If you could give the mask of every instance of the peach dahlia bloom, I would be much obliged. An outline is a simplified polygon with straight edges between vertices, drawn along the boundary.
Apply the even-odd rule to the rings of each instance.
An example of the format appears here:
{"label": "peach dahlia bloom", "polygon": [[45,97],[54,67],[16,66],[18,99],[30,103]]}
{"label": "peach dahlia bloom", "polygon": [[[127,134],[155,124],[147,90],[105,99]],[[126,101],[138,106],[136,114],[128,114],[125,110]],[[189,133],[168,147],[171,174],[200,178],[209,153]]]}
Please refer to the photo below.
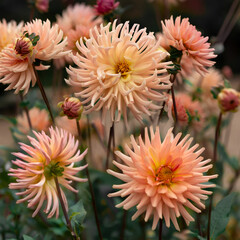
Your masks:
{"label": "peach dahlia bloom", "polygon": [[83,99],[82,103],[86,105],[86,113],[103,109],[103,120],[107,111],[110,110],[112,122],[115,120],[115,112],[117,109],[116,120],[119,121],[122,113],[126,123],[127,121],[127,113],[126,109],[129,108],[137,120],[141,121],[143,113],[150,115],[150,110],[160,109],[159,105],[153,103],[153,101],[162,101],[166,98],[157,90],[169,89],[171,84],[169,80],[170,76],[167,71],[168,65],[172,62],[160,62],[166,57],[168,53],[161,51],[159,43],[155,38],[153,33],[146,33],[146,29],[139,29],[139,25],[135,23],[131,29],[128,22],[117,25],[116,19],[111,26],[111,22],[106,26],[101,25],[100,29],[96,28],[90,30],[90,39],[81,38],[79,43],[76,44],[82,55],[71,56],[77,68],[70,66],[68,70],[69,76],[67,83],[73,86],[78,86],[83,88],[83,90],[75,94]]}
{"label": "peach dahlia bloom", "polygon": [[[84,182],[88,180],[74,176],[74,175],[88,166],[86,165],[79,167],[74,167],[74,163],[82,160],[88,151],[86,149],[81,155],[78,149],[78,143],[72,135],[61,129],[51,127],[49,130],[51,136],[47,136],[43,130],[41,133],[33,132],[36,138],[28,137],[32,146],[21,143],[20,144],[21,149],[27,153],[13,153],[18,159],[12,162],[19,167],[17,169],[11,168],[9,175],[17,178],[17,183],[10,183],[9,188],[12,189],[27,189],[22,192],[15,193],[18,195],[27,195],[23,198],[18,200],[17,203],[27,201],[29,209],[30,207],[37,206],[32,216],[34,217],[40,210],[45,200],[46,200],[46,206],[44,211],[48,214],[48,218],[50,218],[56,213],[57,218],[59,214],[59,202],[54,177],[57,176],[59,184],[74,192],[78,192],[70,185],[72,181]],[[60,186],[61,192],[66,209],[68,209],[67,199],[63,191]]]}
{"label": "peach dahlia bloom", "polygon": [[[65,11],[63,11],[62,16],[58,15],[56,16],[57,20],[57,23],[62,31],[65,37],[66,35],[68,39],[68,43],[66,47],[66,50],[71,50],[73,54],[77,54],[78,50],[76,46],[76,42],[82,37],[90,38],[89,37],[89,30],[94,27],[100,25],[103,21],[101,17],[97,17],[97,15],[93,7],[91,6],[85,5],[84,3],[78,4],[80,3],[77,3],[73,6],[69,5]],[[72,63],[72,59],[70,57],[66,56],[63,58],[59,59],[55,61],[54,62],[57,67],[61,67],[65,66],[65,62]]]}
{"label": "peach dahlia bloom", "polygon": [[207,72],[206,67],[210,67],[213,66],[214,62],[210,60],[215,57],[213,48],[210,48],[210,43],[208,43],[208,37],[203,37],[200,31],[197,31],[195,26],[191,25],[188,18],[181,19],[179,15],[174,22],[172,15],[171,18],[162,22],[163,34],[163,38],[161,39],[163,47],[169,51],[171,45],[177,49],[182,51],[184,56],[183,60],[186,56],[188,60],[191,60],[192,65],[196,71],[202,75]]}
{"label": "peach dahlia bloom", "polygon": [[204,150],[204,148],[195,151],[199,145],[190,146],[192,142],[193,138],[189,139],[189,135],[185,136],[180,142],[181,133],[178,133],[174,139],[171,128],[167,133],[165,139],[161,142],[159,127],[154,134],[152,126],[150,129],[151,135],[151,140],[149,139],[147,127],[145,130],[145,144],[139,135],[139,146],[136,142],[133,136],[131,136],[131,142],[133,150],[126,144],[125,151],[128,155],[122,153],[116,150],[115,154],[124,162],[122,164],[115,161],[113,162],[123,173],[108,170],[108,173],[126,182],[119,185],[113,185],[113,188],[121,189],[117,192],[109,194],[109,197],[115,197],[117,196],[125,197],[127,198],[115,207],[122,207],[127,210],[136,205],[137,210],[131,219],[134,220],[140,215],[145,212],[145,222],[153,215],[153,222],[152,229],[155,229],[160,218],[165,220],[166,226],[169,227],[171,220],[177,230],[179,229],[177,217],[182,216],[187,224],[194,220],[187,209],[191,209],[198,213],[202,211],[198,208],[204,209],[205,207],[201,200],[206,200],[208,195],[212,193],[211,191],[206,191],[205,188],[215,187],[215,184],[204,184],[218,175],[204,175],[208,170],[212,168],[212,164],[208,164],[211,160],[204,160],[200,155]]}
{"label": "peach dahlia bloom", "polygon": [[[67,54],[69,52],[64,51],[65,46],[67,43],[67,38],[63,38],[63,34],[56,24],[52,28],[49,20],[43,22],[38,19],[26,24],[23,28],[22,35],[15,39],[15,43],[11,44],[4,48],[0,54],[0,82],[4,84],[10,84],[5,90],[15,89],[15,93],[17,93],[21,90],[24,90],[24,94],[27,93],[32,81],[32,86],[34,86],[36,82],[36,77],[33,68],[32,64],[37,60],[50,61],[48,60],[59,58]],[[25,30],[30,35],[34,33],[39,36],[39,40],[38,40],[36,45],[33,45],[31,40],[25,35]],[[45,70],[49,68],[49,66],[45,66],[41,65],[34,66],[36,70]]]}
{"label": "peach dahlia bloom", "polygon": [[[29,110],[29,115],[33,129],[37,131],[47,131],[50,125],[50,122],[48,112],[44,109],[42,109],[42,110],[36,107],[34,107]],[[25,111],[22,115],[17,116],[17,122],[19,130],[24,133],[27,134],[29,131],[30,130],[27,118]]]}
{"label": "peach dahlia bloom", "polygon": [[21,35],[21,31],[23,24],[22,22],[18,24],[14,21],[12,21],[8,23],[7,22],[4,18],[1,22],[0,20],[0,51],[1,51],[9,44],[14,44],[15,42],[15,38]]}

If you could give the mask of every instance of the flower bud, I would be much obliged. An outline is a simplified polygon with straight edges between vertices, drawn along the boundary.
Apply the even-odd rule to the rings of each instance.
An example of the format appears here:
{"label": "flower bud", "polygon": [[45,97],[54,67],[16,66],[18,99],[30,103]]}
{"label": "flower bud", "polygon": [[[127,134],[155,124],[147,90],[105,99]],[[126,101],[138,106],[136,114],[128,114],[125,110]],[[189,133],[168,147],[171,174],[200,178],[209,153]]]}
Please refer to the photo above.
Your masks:
{"label": "flower bud", "polygon": [[97,14],[102,15],[108,14],[114,10],[114,9],[118,7],[119,3],[120,2],[116,2],[115,4],[115,0],[97,0],[97,5],[94,6],[96,11],[97,11]]}
{"label": "flower bud", "polygon": [[83,112],[83,107],[79,99],[74,97],[66,97],[64,101],[59,103],[58,102],[58,107],[60,107],[62,108],[62,112],[59,114],[63,116],[65,115],[70,119],[79,119],[81,118],[82,110]]}
{"label": "flower bud", "polygon": [[27,57],[27,55],[30,55],[31,57],[33,50],[33,45],[31,40],[27,37],[20,37],[22,38],[18,38],[16,42],[15,49],[16,53],[22,56],[23,57]]}
{"label": "flower bud", "polygon": [[49,4],[49,0],[36,0],[35,5],[35,6],[38,10],[40,12],[48,12]]}
{"label": "flower bud", "polygon": [[240,103],[240,93],[235,90],[231,88],[224,88],[218,95],[218,103],[220,108],[222,112],[223,113],[231,111],[232,112],[236,112],[238,107]]}

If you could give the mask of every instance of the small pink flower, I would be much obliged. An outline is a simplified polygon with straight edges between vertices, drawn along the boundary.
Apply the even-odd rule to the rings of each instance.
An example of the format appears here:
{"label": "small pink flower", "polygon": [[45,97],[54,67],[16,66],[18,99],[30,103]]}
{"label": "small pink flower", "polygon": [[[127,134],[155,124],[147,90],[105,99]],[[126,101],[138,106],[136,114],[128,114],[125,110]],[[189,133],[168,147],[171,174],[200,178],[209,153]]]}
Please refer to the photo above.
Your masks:
{"label": "small pink flower", "polygon": [[[17,201],[18,204],[27,200],[29,209],[36,205],[36,209],[32,215],[34,218],[44,204],[45,206],[44,213],[48,213],[48,218],[51,218],[55,213],[57,218],[59,214],[59,202],[54,177],[57,177],[60,185],[74,192],[79,192],[70,185],[72,181],[85,182],[88,180],[73,176],[77,173],[87,167],[87,165],[78,167],[74,167],[74,163],[79,162],[83,159],[87,152],[86,149],[81,155],[78,149],[79,144],[72,135],[61,129],[51,127],[49,130],[51,136],[47,136],[43,130],[41,133],[33,132],[36,138],[28,136],[32,146],[20,143],[20,147],[25,153],[20,152],[16,153],[13,153],[18,159],[12,162],[19,167],[17,168],[11,168],[9,175],[17,178],[17,183],[10,183],[9,188],[12,189],[25,189],[24,191],[16,193],[16,195],[26,195],[25,197]],[[68,205],[66,197],[62,189],[60,189],[66,209],[68,209]],[[43,202],[46,201],[46,206]]]}
{"label": "small pink flower", "polygon": [[111,12],[119,6],[119,2],[116,2],[115,4],[115,0],[97,0],[97,5],[94,6],[96,11],[97,11],[97,14],[102,15],[103,15],[107,14]]}
{"label": "small pink flower", "polygon": [[49,4],[49,0],[36,0],[35,5],[39,12],[48,12]]}
{"label": "small pink flower", "polygon": [[125,151],[126,155],[119,151],[114,152],[121,159],[123,163],[113,162],[122,172],[110,170],[106,172],[120,179],[125,183],[112,186],[119,191],[107,195],[110,197],[121,197],[125,199],[115,207],[122,207],[126,210],[136,206],[136,212],[132,217],[132,221],[145,212],[145,222],[153,215],[153,222],[152,229],[154,230],[158,223],[159,219],[165,219],[166,226],[170,227],[171,220],[177,230],[180,230],[176,217],[183,217],[187,225],[194,220],[187,208],[199,213],[206,207],[200,200],[206,200],[212,192],[204,189],[215,186],[215,184],[204,184],[218,175],[206,175],[207,171],[212,168],[212,164],[208,164],[211,160],[203,160],[201,154],[204,150],[204,148],[197,150],[198,144],[192,145],[192,138],[189,139],[189,134],[180,140],[182,134],[178,133],[174,138],[171,128],[167,133],[165,139],[162,141],[160,136],[159,127],[154,134],[152,126],[150,129],[151,139],[149,139],[148,128],[145,129],[145,142],[139,136],[139,145],[131,135],[131,143],[132,147],[125,145]]}
{"label": "small pink flower", "polygon": [[66,97],[63,102],[58,103],[58,107],[61,107],[62,111],[60,114],[62,115],[66,115],[68,118],[73,119],[75,118],[80,120],[83,109],[83,108],[82,104],[78,98],[74,97]]}
{"label": "small pink flower", "polygon": [[[190,24],[188,18],[181,19],[180,16],[176,18],[175,23],[174,21],[172,15],[171,18],[162,22],[163,34],[161,38],[161,44],[166,50],[170,50],[170,46],[171,46],[183,52],[183,56],[182,58],[184,62],[188,62],[188,64],[185,63],[185,66],[191,63],[193,69],[194,69],[202,75],[207,72],[206,67],[210,67],[215,63],[209,59],[211,59],[215,57],[213,48],[210,48],[210,43],[208,43],[208,37],[203,37],[200,32],[196,30],[196,27]],[[185,71],[186,73],[191,69],[187,68]]]}
{"label": "small pink flower", "polygon": [[232,112],[236,112],[238,107],[240,103],[240,94],[236,90],[229,88],[224,88],[218,95],[218,103],[220,108],[222,112],[223,113],[231,111]]}

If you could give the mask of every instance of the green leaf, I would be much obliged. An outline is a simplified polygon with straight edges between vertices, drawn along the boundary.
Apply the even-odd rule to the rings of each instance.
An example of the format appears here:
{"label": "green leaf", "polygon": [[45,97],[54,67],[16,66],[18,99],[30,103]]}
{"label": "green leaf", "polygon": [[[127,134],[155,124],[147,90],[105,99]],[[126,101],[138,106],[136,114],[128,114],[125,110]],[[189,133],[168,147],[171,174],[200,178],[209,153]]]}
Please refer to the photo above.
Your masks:
{"label": "green leaf", "polygon": [[220,161],[225,162],[227,162],[233,169],[238,170],[240,166],[239,165],[238,159],[235,157],[230,157],[227,152],[223,144],[219,143],[218,144],[218,149],[219,157]]}
{"label": "green leaf", "polygon": [[12,124],[15,125],[17,125],[17,121],[16,118],[9,117],[1,115],[0,114],[0,119],[2,119],[8,121]]}
{"label": "green leaf", "polygon": [[82,225],[87,213],[84,208],[82,200],[81,200],[78,202],[69,209],[70,220],[74,231],[77,236],[79,236],[81,231],[83,228],[83,226]]}
{"label": "green leaf", "polygon": [[23,240],[34,240],[32,237],[25,235],[23,235]]}
{"label": "green leaf", "polygon": [[170,60],[174,62],[178,60],[177,59],[182,57],[182,51],[175,48],[176,47],[170,46],[170,51],[169,49],[170,56]]}
{"label": "green leaf", "polygon": [[231,85],[230,80],[229,82],[226,78],[224,81],[224,87],[227,88],[231,88]]}
{"label": "green leaf", "polygon": [[229,216],[231,209],[232,204],[235,197],[236,197],[236,193],[231,193],[220,201],[215,208],[212,213],[211,220],[210,232],[210,236],[211,240],[213,240],[217,238],[221,233],[223,233],[227,225],[229,220]]}
{"label": "green leaf", "polygon": [[211,90],[212,95],[214,99],[217,99],[218,95],[221,91],[223,88],[222,86],[218,87],[213,87]]}

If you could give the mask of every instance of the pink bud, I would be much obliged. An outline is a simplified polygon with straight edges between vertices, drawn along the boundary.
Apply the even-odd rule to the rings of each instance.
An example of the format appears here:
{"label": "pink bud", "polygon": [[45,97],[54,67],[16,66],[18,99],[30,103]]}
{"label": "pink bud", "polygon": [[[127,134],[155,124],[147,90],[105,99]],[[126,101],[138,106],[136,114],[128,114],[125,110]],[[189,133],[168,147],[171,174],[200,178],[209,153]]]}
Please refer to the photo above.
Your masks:
{"label": "pink bud", "polygon": [[102,15],[103,15],[107,14],[111,12],[116,8],[118,7],[119,3],[120,2],[116,2],[115,4],[115,0],[97,0],[97,5],[94,6],[96,11],[97,11],[97,14]]}
{"label": "pink bud", "polygon": [[30,39],[26,37],[22,37],[22,38],[17,39],[15,46],[15,50],[17,54],[21,55],[23,57],[27,57],[28,54],[32,55],[33,47],[32,43]]}
{"label": "pink bud", "polygon": [[48,12],[49,4],[49,0],[36,0],[35,5],[39,12]]}
{"label": "pink bud", "polygon": [[62,115],[66,115],[68,118],[73,119],[80,119],[83,108],[81,103],[79,99],[74,97],[66,97],[64,101],[59,103],[58,106],[62,108],[61,116]]}
{"label": "pink bud", "polygon": [[230,111],[234,112],[238,110],[237,109],[240,103],[240,94],[236,90],[229,88],[224,88],[218,95],[218,103],[220,108],[223,114],[224,113]]}

